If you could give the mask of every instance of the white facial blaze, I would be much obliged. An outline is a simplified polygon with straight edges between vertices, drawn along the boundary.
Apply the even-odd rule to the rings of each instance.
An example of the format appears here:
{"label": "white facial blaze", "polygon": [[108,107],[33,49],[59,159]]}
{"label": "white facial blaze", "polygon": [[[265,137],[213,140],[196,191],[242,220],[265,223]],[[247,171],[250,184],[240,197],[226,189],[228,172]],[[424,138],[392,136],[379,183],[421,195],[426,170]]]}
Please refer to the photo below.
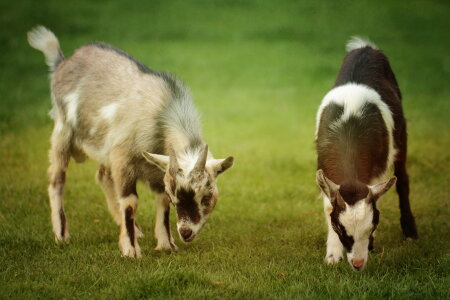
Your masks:
{"label": "white facial blaze", "polygon": [[[191,181],[189,185],[186,184],[190,181],[185,179],[180,181],[184,183],[181,188],[185,188],[192,189],[195,193],[194,200],[197,205],[198,213],[200,217],[200,221],[197,223],[193,223],[190,219],[186,218],[179,218],[177,221],[177,226],[178,232],[182,228],[187,228],[192,230],[193,234],[197,235],[207,220],[208,216],[204,214],[204,208],[201,201],[206,192],[207,192],[205,187],[208,180],[206,176],[197,181]],[[174,203],[176,206],[179,202],[179,198],[178,200],[177,197],[174,197]],[[177,184],[177,189],[179,188],[179,184]]]}
{"label": "white facial blaze", "polygon": [[367,263],[369,239],[371,231],[373,227],[372,220],[373,222],[373,211],[371,205],[367,204],[365,200],[361,200],[352,206],[346,204],[346,209],[339,217],[339,221],[344,227],[347,233],[347,235],[353,237],[354,243],[351,252],[347,253],[347,257],[350,264],[352,259],[363,259]]}

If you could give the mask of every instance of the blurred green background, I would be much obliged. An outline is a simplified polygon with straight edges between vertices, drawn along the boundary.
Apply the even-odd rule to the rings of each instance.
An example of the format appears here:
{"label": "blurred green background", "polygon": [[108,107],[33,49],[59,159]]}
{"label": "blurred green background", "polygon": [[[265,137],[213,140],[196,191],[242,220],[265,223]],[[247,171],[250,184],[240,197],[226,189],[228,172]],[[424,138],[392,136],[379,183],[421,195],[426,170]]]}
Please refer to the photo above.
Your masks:
{"label": "blurred green background", "polygon": [[[51,299],[94,298],[117,299],[150,298],[268,298],[387,298],[400,299],[449,298],[450,242],[449,156],[450,3],[446,1],[68,1],[0,1],[0,298],[40,298]],[[220,179],[221,199],[211,218],[196,241],[185,246],[176,238],[180,250],[172,255],[153,251],[154,197],[144,186],[139,186],[140,200],[138,220],[146,236],[140,241],[144,257],[138,261],[121,258],[117,245],[118,231],[108,214],[102,193],[94,181],[96,163],[70,164],[65,194],[65,206],[72,238],[70,245],[56,245],[52,237],[47,194],[47,154],[52,123],[47,113],[50,109],[48,73],[42,54],[28,46],[25,33],[37,24],[45,25],[56,34],[67,57],[78,47],[91,41],[104,41],[126,51],[151,68],[175,74],[189,86],[202,117],[205,138],[216,157],[235,156],[235,166]],[[379,203],[381,218],[373,253],[363,273],[353,272],[345,261],[333,267],[324,265],[326,231],[321,204],[315,184],[314,122],[316,110],[323,96],[332,86],[345,53],[344,44],[353,34],[369,37],[388,55],[402,90],[409,132],[409,168],[411,180],[411,200],[420,236],[418,241],[404,241],[400,231],[397,195],[391,190]]]}

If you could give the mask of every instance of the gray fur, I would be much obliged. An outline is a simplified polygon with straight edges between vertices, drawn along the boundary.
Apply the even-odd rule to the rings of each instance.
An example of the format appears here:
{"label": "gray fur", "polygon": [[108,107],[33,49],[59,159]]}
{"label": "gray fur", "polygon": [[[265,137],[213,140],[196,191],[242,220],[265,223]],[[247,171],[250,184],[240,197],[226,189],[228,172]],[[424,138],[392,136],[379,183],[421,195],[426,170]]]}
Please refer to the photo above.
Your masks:
{"label": "gray fur", "polygon": [[[103,43],[92,43],[77,49],[71,57],[63,59],[58,40],[52,32],[43,27],[39,27],[29,33],[30,44],[35,48],[44,52],[47,63],[51,68],[51,85],[53,106],[51,115],[55,122],[51,143],[49,176],[52,183],[58,174],[66,172],[70,156],[80,163],[88,157],[101,164],[97,179],[107,197],[109,209],[115,221],[120,227],[119,246],[124,256],[140,257],[141,251],[137,240],[142,234],[134,222],[137,205],[136,181],[140,180],[148,184],[157,194],[157,207],[155,233],[158,243],[156,250],[176,250],[173,239],[167,228],[169,203],[175,201],[168,197],[166,185],[173,184],[195,187],[199,192],[194,204],[199,217],[192,228],[189,242],[195,237],[215,204],[217,193],[215,182],[219,170],[224,170],[232,166],[233,157],[222,160],[213,158],[211,152],[206,154],[210,159],[207,170],[193,181],[183,177],[175,179],[167,171],[168,153],[172,151],[171,158],[180,160],[180,167],[187,172],[180,172],[187,175],[205,147],[201,134],[200,119],[189,92],[182,82],[172,75],[152,70],[123,51]],[[57,241],[67,241],[69,237],[63,207],[62,182],[58,187],[50,184],[49,189],[53,229]],[[214,185],[212,200],[199,211],[198,206],[205,192],[210,190]],[[179,230],[185,230],[190,225],[189,220],[179,219]],[[207,175],[209,187],[205,187]],[[181,208],[185,203],[178,203]]]}

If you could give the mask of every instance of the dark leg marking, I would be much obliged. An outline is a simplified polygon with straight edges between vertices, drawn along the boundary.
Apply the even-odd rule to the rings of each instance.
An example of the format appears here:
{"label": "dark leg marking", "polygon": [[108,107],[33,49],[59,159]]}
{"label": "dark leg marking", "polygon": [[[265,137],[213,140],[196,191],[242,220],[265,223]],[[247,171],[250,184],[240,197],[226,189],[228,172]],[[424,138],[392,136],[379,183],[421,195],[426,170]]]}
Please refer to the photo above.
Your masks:
{"label": "dark leg marking", "polygon": [[[64,171],[58,171],[54,176],[51,183],[54,189],[55,188],[56,189],[58,196],[62,198],[63,196],[65,180],[66,180],[66,175]],[[65,235],[66,223],[66,219],[64,211],[62,207],[61,207],[59,211],[59,215],[61,224],[61,237],[65,238],[64,237]]]}
{"label": "dark leg marking", "polygon": [[102,165],[100,165],[100,167],[98,171],[97,178],[99,181],[103,181],[105,174],[106,176],[107,171],[106,167]]}
{"label": "dark leg marking", "polygon": [[61,208],[59,212],[60,219],[61,223],[61,236],[64,237],[65,235],[66,223],[66,219],[65,214],[63,209]]}
{"label": "dark leg marking", "polygon": [[133,208],[130,206],[128,206],[125,210],[125,223],[128,235],[130,239],[131,244],[134,248],[135,244],[135,236],[134,225],[133,212]]}
{"label": "dark leg marking", "polygon": [[54,188],[57,189],[57,192],[60,197],[64,196],[63,195],[64,186],[66,178],[66,175],[64,171],[58,171],[54,176],[51,183]]}
{"label": "dark leg marking", "polygon": [[171,236],[170,225],[169,221],[170,213],[170,206],[167,206],[164,213],[164,225],[166,230],[170,245],[172,249],[175,249],[175,245],[172,243]]}
{"label": "dark leg marking", "polygon": [[374,247],[374,238],[372,234],[369,238],[369,242],[368,249],[370,252],[373,251]]}

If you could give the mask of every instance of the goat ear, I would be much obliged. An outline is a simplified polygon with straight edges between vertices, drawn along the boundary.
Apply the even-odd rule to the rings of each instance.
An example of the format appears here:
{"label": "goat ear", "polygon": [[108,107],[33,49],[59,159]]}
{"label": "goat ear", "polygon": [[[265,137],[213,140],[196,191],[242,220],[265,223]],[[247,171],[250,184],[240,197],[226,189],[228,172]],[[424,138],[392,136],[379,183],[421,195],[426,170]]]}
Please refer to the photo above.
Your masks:
{"label": "goat ear", "polygon": [[156,166],[165,172],[169,163],[169,156],[162,155],[149,153],[144,151],[145,152],[142,152],[143,157],[150,163]]}
{"label": "goat ear", "polygon": [[378,184],[371,186],[369,186],[370,190],[371,193],[374,200],[378,199],[380,197],[390,189],[396,182],[397,178],[394,176],[388,180]]}
{"label": "goat ear", "polygon": [[326,177],[322,169],[319,169],[316,173],[316,181],[322,191],[328,198],[331,202],[333,202],[338,191],[340,186],[336,184]]}
{"label": "goat ear", "polygon": [[206,164],[208,168],[212,170],[214,176],[216,177],[228,169],[232,166],[234,162],[234,158],[231,156],[224,159],[209,159]]}

